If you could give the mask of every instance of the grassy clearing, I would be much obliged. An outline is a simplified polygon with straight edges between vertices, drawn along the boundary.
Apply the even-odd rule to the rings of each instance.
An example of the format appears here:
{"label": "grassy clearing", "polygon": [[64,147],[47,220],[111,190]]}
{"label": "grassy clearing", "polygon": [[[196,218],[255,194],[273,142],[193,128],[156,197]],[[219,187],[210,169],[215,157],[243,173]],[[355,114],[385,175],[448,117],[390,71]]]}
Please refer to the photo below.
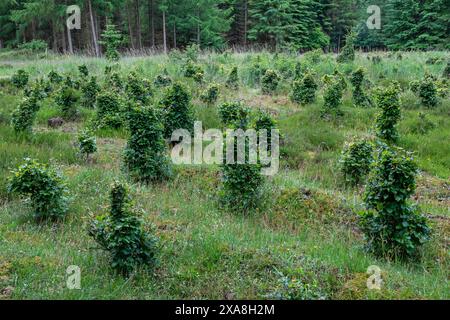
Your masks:
{"label": "grassy clearing", "polygon": [[[97,250],[86,229],[92,215],[107,211],[109,186],[115,177],[125,178],[120,169],[122,152],[127,135],[126,131],[104,130],[97,132],[99,150],[91,162],[86,163],[77,156],[75,145],[77,129],[82,127],[95,115],[92,109],[82,109],[80,118],[57,129],[47,129],[47,120],[60,114],[52,99],[45,100],[38,114],[33,138],[16,137],[9,123],[11,113],[21,99],[21,93],[9,88],[0,89],[0,288],[13,287],[13,293],[4,294],[3,298],[26,299],[171,299],[179,298],[202,299],[268,298],[301,299],[450,299],[448,243],[450,220],[450,99],[441,99],[437,109],[427,111],[407,89],[402,96],[402,116],[399,145],[414,152],[421,171],[415,200],[430,217],[434,230],[432,241],[425,246],[421,262],[407,264],[375,258],[364,252],[362,236],[357,227],[357,212],[362,210],[361,190],[346,187],[337,165],[344,142],[354,135],[365,136],[372,134],[376,109],[353,108],[349,89],[343,100],[344,118],[330,122],[321,120],[322,89],[315,104],[299,107],[288,100],[290,80],[297,61],[304,62],[307,58],[265,53],[229,54],[200,55],[199,61],[205,69],[205,83],[214,81],[222,85],[219,102],[240,99],[250,106],[265,108],[275,115],[283,136],[282,167],[278,175],[268,180],[264,202],[260,210],[246,217],[219,210],[216,199],[220,176],[217,166],[177,166],[175,179],[165,184],[149,186],[133,185],[132,192],[136,206],[143,210],[145,219],[160,238],[161,252],[157,269],[152,273],[141,269],[128,280],[118,276],[111,270],[106,256]],[[54,164],[66,177],[72,198],[68,218],[56,224],[38,224],[30,218],[28,202],[6,195],[6,180],[10,171],[26,156]],[[405,90],[410,81],[422,78],[426,71],[440,76],[445,64],[426,65],[429,56],[448,57],[446,52],[404,53],[402,61],[384,52],[381,64],[374,64],[363,54],[352,64],[337,65],[331,55],[322,56],[318,62],[310,64],[319,79],[337,67],[346,75],[359,66],[366,67],[371,84],[384,84],[396,79]],[[220,127],[216,109],[200,103],[198,85],[183,77],[179,60],[173,55],[169,57],[160,56],[124,58],[120,63],[123,75],[134,69],[152,80],[166,68],[171,77],[186,84],[191,90],[197,118],[208,128]],[[86,64],[91,73],[103,80],[104,60],[79,57],[51,57],[23,60],[3,54],[0,58],[0,77],[8,77],[22,67],[35,78],[45,76],[52,70],[76,75],[78,65]],[[251,75],[251,65],[258,55],[262,65],[279,70],[283,78],[276,96],[264,96]],[[384,285],[381,291],[368,291],[366,270],[369,265],[379,265],[383,272]],[[66,267],[77,264],[82,269],[82,290],[66,289]],[[418,120],[418,112],[425,112],[436,127],[423,136],[410,130]],[[227,90],[224,85],[229,71],[235,64],[239,68],[241,83],[239,90]],[[156,90],[155,102],[161,93]]]}

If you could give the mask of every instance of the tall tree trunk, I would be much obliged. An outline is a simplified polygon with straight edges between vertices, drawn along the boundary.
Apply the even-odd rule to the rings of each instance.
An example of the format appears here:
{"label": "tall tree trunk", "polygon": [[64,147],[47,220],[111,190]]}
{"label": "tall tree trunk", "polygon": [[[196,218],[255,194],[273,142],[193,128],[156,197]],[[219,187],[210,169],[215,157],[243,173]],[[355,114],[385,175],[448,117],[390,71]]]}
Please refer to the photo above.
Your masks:
{"label": "tall tree trunk", "polygon": [[58,41],[57,36],[56,25],[54,19],[52,21],[52,28],[53,44],[53,50],[55,53],[58,52]]}
{"label": "tall tree trunk", "polygon": [[150,39],[150,43],[151,47],[154,47],[155,45],[155,27],[154,20],[155,22],[154,11],[154,0],[148,0],[148,5],[149,23]]}
{"label": "tall tree trunk", "polygon": [[71,33],[70,29],[66,27],[67,31],[68,47],[69,53],[71,54],[75,53],[73,51],[73,46]]}
{"label": "tall tree trunk", "polygon": [[140,2],[139,0],[135,0],[135,13],[136,19],[135,17],[136,25],[137,41],[137,45],[139,49],[142,49],[142,43],[141,28],[140,9]]}
{"label": "tall tree trunk", "polygon": [[174,21],[173,28],[173,35],[174,47],[176,50],[177,46],[177,41],[176,28],[176,24]]}
{"label": "tall tree trunk", "polygon": [[247,35],[248,29],[247,31],[248,25],[247,27],[248,19],[248,1],[246,0],[244,0],[244,47],[248,46],[247,45]]}
{"label": "tall tree trunk", "polygon": [[135,49],[134,39],[133,34],[132,22],[131,11],[129,6],[128,4],[126,9],[127,11],[128,29],[130,40],[131,48],[134,49]]}
{"label": "tall tree trunk", "polygon": [[100,52],[97,37],[97,33],[96,31],[94,17],[92,7],[91,0],[88,0],[89,14],[90,15],[91,27],[93,41],[95,53],[96,57],[100,57]]}
{"label": "tall tree trunk", "polygon": [[166,15],[165,11],[162,12],[163,24],[163,39],[164,53],[167,54],[167,43],[166,26]]}
{"label": "tall tree trunk", "polygon": [[199,48],[201,45],[201,37],[200,32],[201,34],[200,21],[200,13],[198,10],[197,16],[198,14],[197,30],[197,41]]}

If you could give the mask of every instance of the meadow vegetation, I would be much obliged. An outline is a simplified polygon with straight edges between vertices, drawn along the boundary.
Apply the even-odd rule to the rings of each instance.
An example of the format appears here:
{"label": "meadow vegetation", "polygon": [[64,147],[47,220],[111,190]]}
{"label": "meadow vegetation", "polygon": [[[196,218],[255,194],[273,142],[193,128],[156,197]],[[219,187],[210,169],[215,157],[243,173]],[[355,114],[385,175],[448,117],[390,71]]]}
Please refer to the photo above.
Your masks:
{"label": "meadow vegetation", "polygon": [[[449,299],[450,167],[450,105],[448,77],[448,52],[403,52],[401,61],[391,52],[360,53],[346,47],[338,59],[334,54],[311,53],[304,55],[264,52],[193,52],[117,59],[113,46],[108,49],[109,59],[68,56],[23,57],[7,50],[0,53],[0,297],[19,299],[267,299]],[[212,165],[173,165],[170,160],[170,132],[180,126],[191,130],[194,120],[202,121],[204,129],[232,126],[277,127],[281,134],[281,167],[277,176],[261,178],[251,164],[241,168]],[[382,269],[382,290],[367,290],[367,268],[375,264]],[[66,268],[71,265],[81,266],[81,291],[66,288]],[[239,206],[222,205],[226,189],[225,202],[233,204],[242,188],[248,191]],[[390,217],[401,211],[403,229],[398,230]],[[395,166],[395,178],[382,178]],[[117,225],[127,228],[126,235],[117,233]],[[58,126],[50,126],[50,119],[61,119]],[[115,42],[114,30],[108,30]],[[425,63],[434,57],[437,63]],[[383,225],[384,235],[377,231]],[[29,175],[39,175],[38,181]]]}

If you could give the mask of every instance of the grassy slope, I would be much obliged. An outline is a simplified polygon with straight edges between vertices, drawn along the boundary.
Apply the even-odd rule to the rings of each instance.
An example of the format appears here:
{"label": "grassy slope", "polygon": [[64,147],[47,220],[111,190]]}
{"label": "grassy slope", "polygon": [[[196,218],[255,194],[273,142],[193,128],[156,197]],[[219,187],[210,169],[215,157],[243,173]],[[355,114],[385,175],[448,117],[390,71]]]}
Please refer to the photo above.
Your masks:
{"label": "grassy slope", "polygon": [[[361,190],[348,189],[343,184],[337,165],[339,154],[345,140],[354,135],[371,135],[376,109],[353,109],[350,90],[345,96],[343,109],[346,115],[339,121],[326,122],[319,119],[322,91],[316,104],[304,107],[295,106],[288,100],[289,81],[282,82],[278,95],[271,97],[262,95],[249,76],[249,67],[256,54],[213,55],[201,56],[206,72],[206,82],[224,83],[228,70],[235,64],[239,65],[243,86],[236,93],[223,88],[220,100],[243,99],[250,106],[267,108],[275,114],[284,137],[282,168],[279,174],[269,180],[266,188],[267,196],[261,210],[248,217],[223,212],[217,206],[215,195],[220,179],[218,167],[178,167],[176,180],[156,186],[133,186],[133,195],[137,206],[146,212],[144,216],[161,239],[160,265],[153,275],[141,270],[129,279],[122,279],[110,270],[107,257],[97,249],[85,230],[91,215],[108,210],[108,184],[117,176],[123,176],[120,170],[121,154],[127,134],[121,132],[100,132],[99,149],[93,163],[85,164],[77,156],[73,145],[75,132],[93,113],[84,109],[79,123],[70,123],[58,130],[47,130],[45,120],[58,114],[51,99],[47,99],[38,115],[35,136],[30,140],[16,138],[9,125],[10,114],[22,97],[9,92],[0,93],[0,290],[8,285],[15,288],[12,298],[108,299],[161,298],[258,298],[272,297],[297,298],[442,298],[449,299],[448,270],[450,144],[450,100],[441,100],[439,108],[425,112],[438,127],[423,136],[410,133],[410,128],[417,120],[419,111],[424,110],[408,90],[402,95],[403,117],[400,127],[401,146],[417,152],[417,160],[422,170],[416,199],[431,217],[434,230],[433,240],[426,246],[421,263],[407,264],[376,259],[364,252],[362,237],[356,226],[356,212],[362,209]],[[65,221],[55,225],[37,223],[31,219],[26,201],[8,198],[5,189],[8,172],[27,155],[56,165],[66,175],[72,197],[70,214]],[[368,68],[371,83],[385,83],[395,78],[405,87],[411,80],[421,78],[426,70],[438,76],[445,64],[425,65],[428,56],[448,57],[448,53],[403,53],[403,60],[385,57],[381,64],[375,65],[360,55],[353,65],[339,66],[344,73],[359,65]],[[121,61],[123,73],[135,69],[151,80],[166,67],[169,73],[191,87],[198,117],[208,129],[219,126],[215,109],[200,104],[196,86],[182,78],[178,60],[157,56],[149,58],[126,58]],[[0,77],[12,75],[18,68],[26,68],[34,77],[46,75],[51,69],[76,74],[77,65],[85,63],[93,74],[102,75],[106,61],[87,58],[48,57],[44,60],[22,60],[3,54],[0,61]],[[380,293],[366,290],[366,268],[374,264],[382,267],[385,284]],[[288,73],[293,69],[297,57],[274,57],[265,53],[260,55],[262,63]],[[82,290],[65,289],[66,269],[69,265],[79,265],[82,271]],[[334,70],[336,64],[330,55],[313,66],[319,77]]]}

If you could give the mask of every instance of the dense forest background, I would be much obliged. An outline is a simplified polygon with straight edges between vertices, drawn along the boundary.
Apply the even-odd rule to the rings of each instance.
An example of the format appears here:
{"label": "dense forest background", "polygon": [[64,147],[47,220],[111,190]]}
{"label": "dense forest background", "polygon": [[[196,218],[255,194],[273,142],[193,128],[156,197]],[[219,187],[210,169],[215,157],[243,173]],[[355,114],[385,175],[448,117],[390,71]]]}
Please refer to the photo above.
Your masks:
{"label": "dense forest background", "polygon": [[[196,43],[203,49],[212,48],[221,50],[229,47],[250,48],[287,49],[301,52],[321,48],[327,51],[339,51],[350,31],[354,31],[356,38],[355,44],[366,50],[378,49],[401,50],[430,50],[449,49],[450,1],[445,0],[171,0],[0,0],[0,47],[20,47],[35,40],[56,52],[71,53],[81,52],[100,55],[102,51],[100,37],[108,23],[116,24],[125,36],[123,49],[140,50],[149,48],[166,51]],[[67,6],[75,4],[81,7],[81,30],[67,30]],[[381,7],[381,30],[369,30],[365,24],[370,15],[367,11],[369,4]]]}

